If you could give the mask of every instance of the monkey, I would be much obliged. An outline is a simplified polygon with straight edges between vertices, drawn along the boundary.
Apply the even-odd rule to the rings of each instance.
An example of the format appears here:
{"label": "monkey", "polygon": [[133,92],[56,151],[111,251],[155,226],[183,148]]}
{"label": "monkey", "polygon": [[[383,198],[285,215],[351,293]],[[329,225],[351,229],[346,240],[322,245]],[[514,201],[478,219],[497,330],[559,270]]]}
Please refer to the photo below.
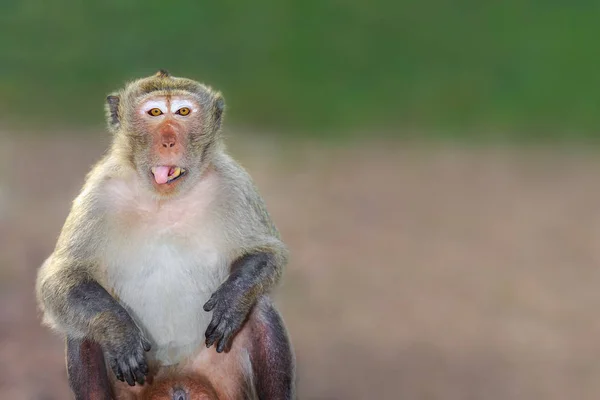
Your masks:
{"label": "monkey", "polygon": [[248,172],[227,153],[221,128],[225,109],[224,95],[209,86],[188,78],[174,76],[165,70],[127,82],[124,87],[106,97],[105,111],[112,144],[87,174],[82,189],[73,201],[52,253],[38,269],[35,288],[43,324],[64,336],[68,381],[76,399],[295,399],[295,356],[288,331],[272,299],[272,289],[278,285],[290,254],[267,210],[266,205]]}

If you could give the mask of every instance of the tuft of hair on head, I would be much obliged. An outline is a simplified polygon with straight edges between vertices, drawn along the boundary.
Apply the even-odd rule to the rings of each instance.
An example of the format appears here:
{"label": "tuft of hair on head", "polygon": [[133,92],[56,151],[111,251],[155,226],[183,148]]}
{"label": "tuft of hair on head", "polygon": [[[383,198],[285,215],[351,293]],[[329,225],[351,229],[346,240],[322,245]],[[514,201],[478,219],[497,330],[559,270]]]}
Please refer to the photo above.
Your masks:
{"label": "tuft of hair on head", "polygon": [[156,77],[163,78],[167,78],[171,76],[171,75],[168,71],[164,69],[160,69],[155,75]]}

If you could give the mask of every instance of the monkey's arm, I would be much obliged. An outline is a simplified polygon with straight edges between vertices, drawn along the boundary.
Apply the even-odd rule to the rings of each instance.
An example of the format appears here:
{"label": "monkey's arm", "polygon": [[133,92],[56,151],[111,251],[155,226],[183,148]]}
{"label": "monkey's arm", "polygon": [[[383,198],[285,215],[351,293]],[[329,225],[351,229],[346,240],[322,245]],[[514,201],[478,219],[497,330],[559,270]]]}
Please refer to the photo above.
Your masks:
{"label": "monkey's arm", "polygon": [[100,344],[106,356],[108,362],[119,380],[126,380],[130,385],[134,385],[135,381],[143,383],[147,368],[144,351],[150,350],[150,345],[125,309],[102,287],[94,277],[97,266],[94,260],[94,249],[100,245],[96,237],[102,233],[102,222],[97,218],[92,218],[89,208],[76,203],[65,224],[54,253],[39,270],[36,285],[37,296],[46,321],[54,328],[72,339],[89,339]]}
{"label": "monkey's arm", "polygon": [[240,329],[259,298],[269,292],[280,279],[287,261],[287,249],[280,239],[279,234],[269,215],[264,202],[248,173],[228,156],[222,155],[216,164],[216,170],[220,173],[223,184],[218,202],[221,206],[219,214],[228,234],[228,242],[232,244],[233,261],[231,265],[229,277],[216,291],[204,306],[205,312],[213,311],[212,319],[205,333],[207,348],[216,343],[218,353],[228,347],[233,337]]}
{"label": "monkey's arm", "polygon": [[208,348],[213,344],[217,344],[217,352],[221,352],[230,345],[232,338],[242,326],[254,305],[259,298],[270,290],[279,279],[283,265],[282,257],[271,252],[257,250],[240,257],[233,263],[231,273],[228,278],[211,297],[204,307],[204,311],[213,311],[213,317],[206,331],[206,344]]}
{"label": "monkey's arm", "polygon": [[108,362],[118,379],[122,381],[126,380],[130,385],[134,385],[136,381],[143,385],[144,377],[148,372],[144,351],[150,350],[150,345],[126,310],[94,279],[82,268],[78,268],[71,264],[59,264],[55,262],[41,269],[38,281],[38,296],[45,311],[46,317],[55,328],[62,332],[70,339],[89,339],[101,345]]}

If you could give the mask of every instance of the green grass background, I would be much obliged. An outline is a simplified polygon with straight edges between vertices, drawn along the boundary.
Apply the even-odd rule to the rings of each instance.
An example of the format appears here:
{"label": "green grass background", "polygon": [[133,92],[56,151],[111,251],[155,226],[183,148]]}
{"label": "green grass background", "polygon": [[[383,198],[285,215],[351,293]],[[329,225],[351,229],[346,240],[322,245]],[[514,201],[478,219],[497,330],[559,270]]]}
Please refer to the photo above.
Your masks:
{"label": "green grass background", "polygon": [[103,97],[126,81],[162,68],[206,82],[224,92],[227,102],[229,123],[301,134],[337,135],[341,132],[381,132],[397,135],[416,130],[441,135],[470,137],[500,134],[522,139],[561,138],[596,138],[600,124],[600,45],[600,1],[517,0],[493,1],[458,0],[400,1],[319,0],[291,1],[258,0],[253,2],[225,1],[136,1],[126,0],[90,1],[0,0],[0,106],[3,112],[0,122],[25,125],[103,125]]}

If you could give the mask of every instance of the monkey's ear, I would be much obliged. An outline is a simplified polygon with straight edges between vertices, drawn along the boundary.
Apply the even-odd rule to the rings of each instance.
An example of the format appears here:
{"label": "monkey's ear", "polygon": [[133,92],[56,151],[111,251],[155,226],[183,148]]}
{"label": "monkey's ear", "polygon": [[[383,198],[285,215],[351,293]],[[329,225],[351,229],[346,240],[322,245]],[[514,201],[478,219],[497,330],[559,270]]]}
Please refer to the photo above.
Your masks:
{"label": "monkey's ear", "polygon": [[108,123],[109,127],[113,130],[117,130],[120,125],[120,119],[119,110],[120,98],[118,95],[112,94],[106,97],[106,107]]}
{"label": "monkey's ear", "polygon": [[222,123],[223,115],[225,108],[225,102],[222,94],[218,92],[215,96],[213,103],[213,118],[215,125],[216,130],[220,129]]}
{"label": "monkey's ear", "polygon": [[155,77],[164,78],[170,77],[171,75],[168,71],[164,69],[160,69],[155,75]]}

